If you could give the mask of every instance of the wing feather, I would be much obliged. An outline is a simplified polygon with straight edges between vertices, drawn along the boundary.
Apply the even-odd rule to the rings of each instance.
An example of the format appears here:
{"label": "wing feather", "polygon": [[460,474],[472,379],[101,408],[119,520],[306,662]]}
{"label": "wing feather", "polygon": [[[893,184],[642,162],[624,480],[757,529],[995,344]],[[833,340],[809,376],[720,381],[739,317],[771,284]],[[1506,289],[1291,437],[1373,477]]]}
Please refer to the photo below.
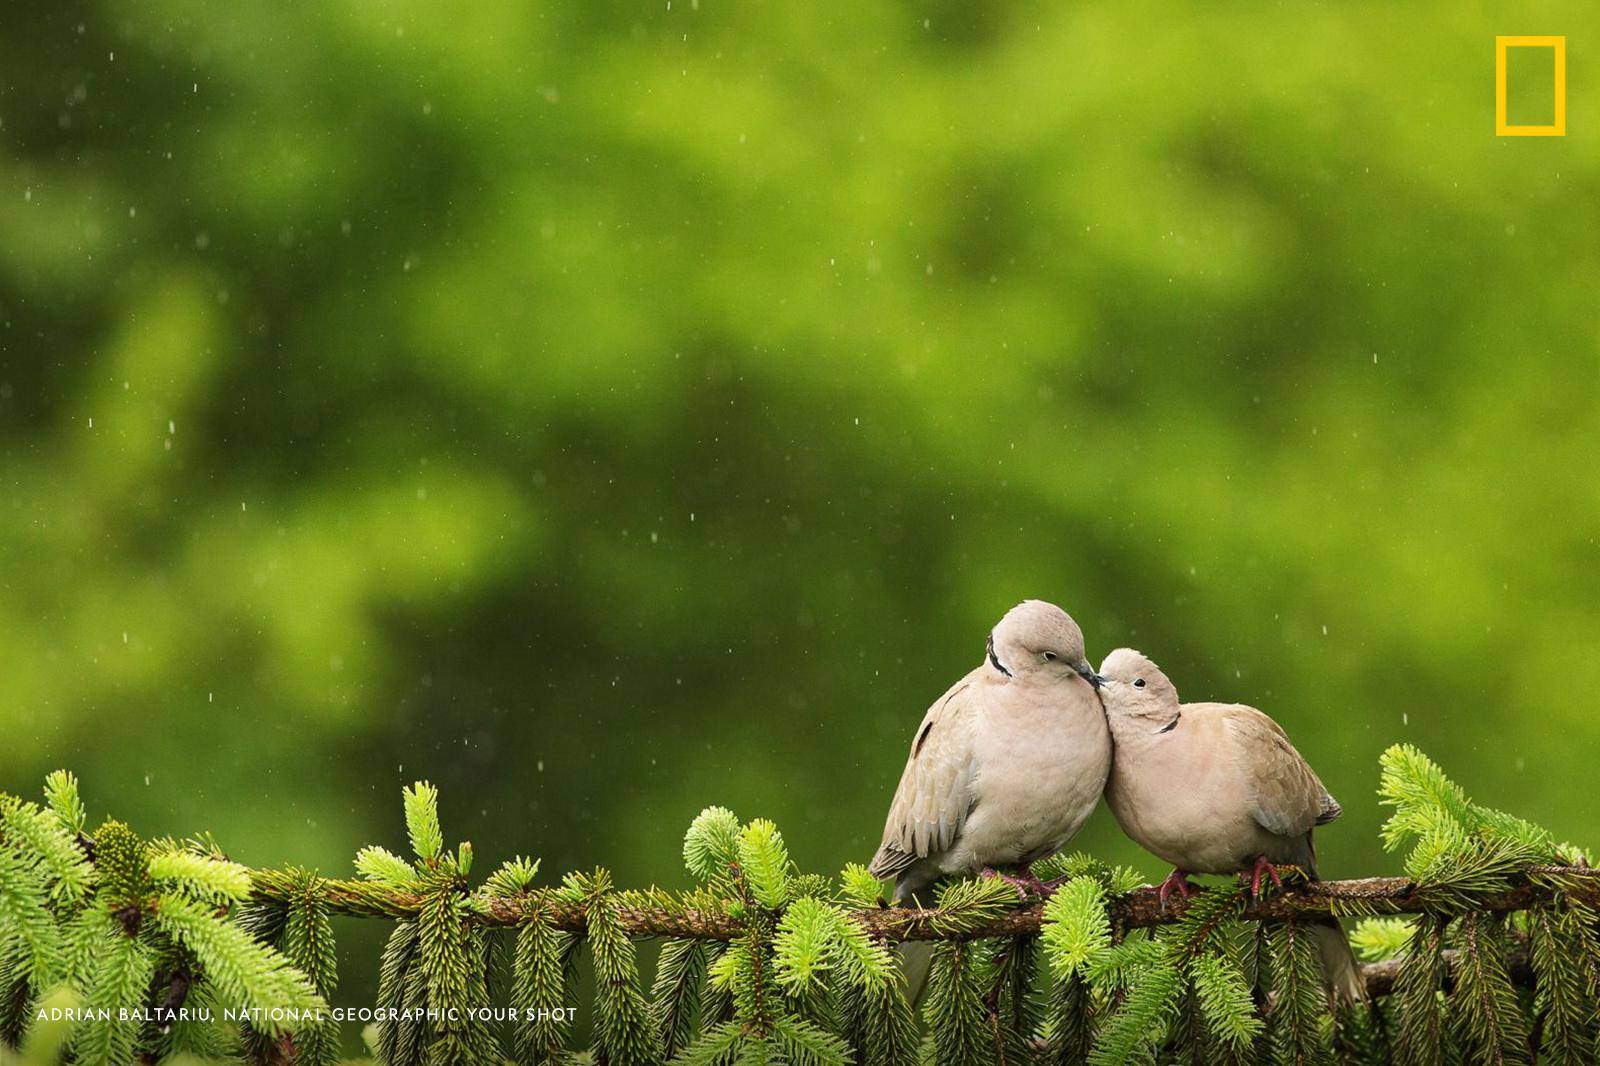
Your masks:
{"label": "wing feather", "polygon": [[973,802],[972,725],[982,686],[970,674],[932,705],[920,725],[889,812],[881,845],[868,870],[877,877],[897,876],[919,860],[949,850],[963,828]]}
{"label": "wing feather", "polygon": [[1293,746],[1280,726],[1262,711],[1236,704],[1226,710],[1225,723],[1239,748],[1251,787],[1252,816],[1259,825],[1277,836],[1297,837],[1309,832],[1314,826],[1332,821],[1343,813],[1310,766]]}

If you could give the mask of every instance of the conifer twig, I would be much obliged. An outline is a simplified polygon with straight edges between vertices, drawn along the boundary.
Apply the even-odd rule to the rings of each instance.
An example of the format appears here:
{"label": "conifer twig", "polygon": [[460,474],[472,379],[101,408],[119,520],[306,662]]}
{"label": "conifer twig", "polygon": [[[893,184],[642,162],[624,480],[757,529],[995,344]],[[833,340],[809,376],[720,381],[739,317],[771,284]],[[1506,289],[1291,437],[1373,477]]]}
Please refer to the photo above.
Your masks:
{"label": "conifer twig", "polygon": [[[1362,979],[1370,996],[1379,997],[1389,994],[1393,989],[1405,959],[1395,959],[1386,961],[1361,964],[1360,969]],[[1524,947],[1508,952],[1505,961],[1507,970],[1516,985],[1530,988],[1535,986],[1535,976],[1529,951]],[[1460,954],[1456,949],[1449,949],[1443,952],[1447,973],[1452,975]]]}

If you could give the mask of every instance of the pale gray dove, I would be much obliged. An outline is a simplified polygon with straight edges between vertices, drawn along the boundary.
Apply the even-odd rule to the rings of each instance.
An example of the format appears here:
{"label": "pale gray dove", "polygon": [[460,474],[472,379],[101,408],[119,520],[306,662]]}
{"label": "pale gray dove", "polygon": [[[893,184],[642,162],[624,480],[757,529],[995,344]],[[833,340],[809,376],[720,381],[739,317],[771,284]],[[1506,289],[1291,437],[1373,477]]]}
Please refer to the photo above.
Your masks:
{"label": "pale gray dove", "polygon": [[[1111,653],[1101,665],[1101,694],[1116,750],[1105,796],[1116,820],[1133,840],[1175,869],[1159,888],[1163,906],[1173,891],[1189,896],[1188,873],[1239,874],[1259,896],[1263,876],[1282,886],[1275,864],[1292,864],[1317,879],[1312,830],[1339,817],[1342,810],[1275,721],[1259,710],[1241,704],[1181,703],[1176,689],[1164,673],[1139,652],[1124,647]],[[1337,994],[1353,1001],[1365,995],[1348,941],[1334,918],[1313,925],[1329,984]]]}
{"label": "pale gray dove", "polygon": [[1020,868],[1014,883],[1039,886],[1028,865],[1056,852],[1076,833],[1095,806],[1109,771],[1111,748],[1105,716],[1094,690],[1099,681],[1086,660],[1081,630],[1065,611],[1045,601],[1027,600],[1011,609],[991,631],[984,661],[933,704],[919,726],[886,822],[882,845],[868,868],[875,876],[896,878],[895,902],[906,902],[940,879],[1008,867]]}

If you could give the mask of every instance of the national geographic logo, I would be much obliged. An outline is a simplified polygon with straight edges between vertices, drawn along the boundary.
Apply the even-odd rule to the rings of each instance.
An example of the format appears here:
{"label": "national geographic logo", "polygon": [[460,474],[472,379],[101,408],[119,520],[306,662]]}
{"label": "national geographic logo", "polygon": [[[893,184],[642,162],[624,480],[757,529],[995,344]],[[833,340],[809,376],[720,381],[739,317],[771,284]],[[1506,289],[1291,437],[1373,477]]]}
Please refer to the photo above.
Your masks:
{"label": "national geographic logo", "polygon": [[[1497,36],[1495,54],[1495,130],[1497,137],[1566,136],[1566,36]],[[1512,109],[1508,87],[1508,69],[1513,49],[1518,53],[1515,60],[1520,68],[1523,62],[1542,63],[1542,58],[1532,50],[1549,50],[1553,66],[1553,107],[1551,111],[1543,111],[1543,93],[1527,93],[1538,99],[1521,99],[1525,94],[1517,93],[1516,109],[1520,117],[1531,115],[1551,115],[1548,123],[1511,122],[1509,116]],[[1542,81],[1544,69],[1541,65],[1530,72],[1526,82]],[[1518,78],[1518,88],[1534,88]]]}

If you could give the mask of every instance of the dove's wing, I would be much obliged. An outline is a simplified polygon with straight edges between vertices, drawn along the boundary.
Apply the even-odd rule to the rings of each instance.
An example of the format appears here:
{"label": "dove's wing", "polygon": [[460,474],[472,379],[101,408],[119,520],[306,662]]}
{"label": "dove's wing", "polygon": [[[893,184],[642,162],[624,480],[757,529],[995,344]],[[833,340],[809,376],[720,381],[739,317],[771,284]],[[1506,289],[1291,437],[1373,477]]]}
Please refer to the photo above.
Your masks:
{"label": "dove's wing", "polygon": [[973,758],[972,727],[987,685],[981,679],[982,667],[956,684],[928,710],[918,730],[887,819],[882,843],[868,870],[876,877],[898,876],[918,860],[950,849],[961,830],[973,804]]}
{"label": "dove's wing", "polygon": [[1300,837],[1316,826],[1334,820],[1343,812],[1310,767],[1290,742],[1282,729],[1266,714],[1249,706],[1233,705],[1224,710],[1224,722],[1237,747],[1251,790],[1252,815],[1255,821],[1269,832],[1282,837]]}

